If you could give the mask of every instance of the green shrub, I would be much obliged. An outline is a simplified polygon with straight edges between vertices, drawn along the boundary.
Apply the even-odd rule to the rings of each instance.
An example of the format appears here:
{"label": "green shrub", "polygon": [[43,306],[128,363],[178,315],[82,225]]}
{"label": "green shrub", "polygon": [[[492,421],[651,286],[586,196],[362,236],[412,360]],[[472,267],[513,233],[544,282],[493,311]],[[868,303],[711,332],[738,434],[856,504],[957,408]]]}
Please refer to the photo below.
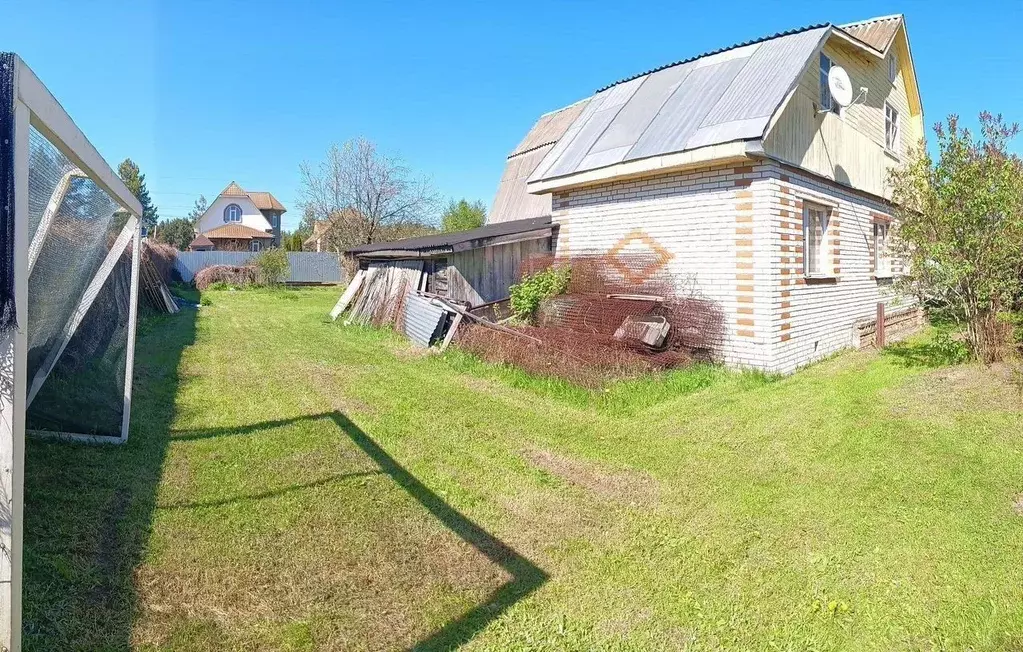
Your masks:
{"label": "green shrub", "polygon": [[515,316],[521,319],[528,320],[532,319],[543,300],[566,292],[570,281],[571,271],[568,266],[552,267],[524,277],[518,284],[513,285],[509,288],[511,309]]}
{"label": "green shrub", "polygon": [[283,283],[290,274],[290,269],[287,252],[279,248],[271,248],[262,251],[253,258],[251,262],[257,268],[258,282],[263,285],[272,286],[277,286]]}

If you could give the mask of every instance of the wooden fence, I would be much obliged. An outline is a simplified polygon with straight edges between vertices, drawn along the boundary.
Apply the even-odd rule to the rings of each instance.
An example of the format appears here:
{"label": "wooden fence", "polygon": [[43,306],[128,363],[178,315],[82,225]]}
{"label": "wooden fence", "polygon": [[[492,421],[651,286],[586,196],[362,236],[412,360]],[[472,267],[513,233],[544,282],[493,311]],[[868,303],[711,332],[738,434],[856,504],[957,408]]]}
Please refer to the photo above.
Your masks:
{"label": "wooden fence", "polygon": [[[337,256],[332,253],[322,252],[288,252],[290,275],[286,282],[297,284],[338,284],[343,282],[344,276]],[[178,252],[175,257],[174,268],[185,282],[191,282],[197,272],[204,268],[216,265],[226,265],[239,266],[247,264],[256,254],[250,252],[204,251],[195,252]]]}

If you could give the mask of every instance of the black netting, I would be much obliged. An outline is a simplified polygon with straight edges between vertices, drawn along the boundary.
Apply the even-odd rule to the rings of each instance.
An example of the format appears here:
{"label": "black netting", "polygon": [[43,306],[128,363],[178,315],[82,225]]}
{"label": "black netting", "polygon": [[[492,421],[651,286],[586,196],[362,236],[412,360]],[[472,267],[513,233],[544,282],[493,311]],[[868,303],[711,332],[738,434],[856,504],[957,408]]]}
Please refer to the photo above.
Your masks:
{"label": "black netting", "polygon": [[0,53],[0,334],[5,334],[16,325],[14,286],[14,135],[15,128],[14,109],[14,55],[10,53]]}

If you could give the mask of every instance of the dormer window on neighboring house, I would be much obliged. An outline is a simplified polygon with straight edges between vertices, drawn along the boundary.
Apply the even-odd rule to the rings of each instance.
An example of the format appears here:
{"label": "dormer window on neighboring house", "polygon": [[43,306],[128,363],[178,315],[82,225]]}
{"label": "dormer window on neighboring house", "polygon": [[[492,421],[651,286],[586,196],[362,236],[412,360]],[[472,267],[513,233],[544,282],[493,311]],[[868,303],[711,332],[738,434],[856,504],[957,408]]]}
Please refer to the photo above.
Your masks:
{"label": "dormer window on neighboring house", "polygon": [[241,222],[242,218],[242,210],[240,206],[236,204],[229,204],[224,210],[224,222]]}

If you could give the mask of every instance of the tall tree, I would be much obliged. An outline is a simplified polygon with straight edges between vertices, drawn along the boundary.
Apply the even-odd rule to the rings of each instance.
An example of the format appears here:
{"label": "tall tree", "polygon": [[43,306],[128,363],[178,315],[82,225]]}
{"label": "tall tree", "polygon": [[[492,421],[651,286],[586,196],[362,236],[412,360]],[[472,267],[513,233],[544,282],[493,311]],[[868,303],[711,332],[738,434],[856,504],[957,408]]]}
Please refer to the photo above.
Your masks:
{"label": "tall tree", "polygon": [[198,222],[201,217],[207,210],[207,199],[201,194],[190,211],[187,217],[191,222],[193,226],[198,224]]}
{"label": "tall tree", "polygon": [[310,220],[330,222],[326,237],[331,250],[338,252],[355,245],[379,241],[395,230],[410,225],[423,225],[435,220],[437,197],[428,180],[415,174],[400,158],[380,153],[372,142],[361,138],[330,147],[324,160],[315,166],[305,163],[300,167],[302,207]]}
{"label": "tall tree", "polygon": [[193,221],[189,218],[175,218],[161,221],[153,229],[153,237],[156,241],[165,243],[173,246],[182,251],[186,249],[195,236]]}
{"label": "tall tree", "polygon": [[478,200],[471,203],[464,198],[458,201],[450,201],[442,216],[442,230],[448,232],[469,230],[483,226],[486,220],[486,206],[482,201]]}
{"label": "tall tree", "polygon": [[141,204],[143,209],[142,222],[147,229],[152,229],[156,224],[159,218],[157,207],[153,204],[147,189],[144,174],[140,172],[139,166],[129,158],[121,162],[118,168],[118,174],[129,190],[138,200]]}
{"label": "tall tree", "polygon": [[972,354],[986,361],[996,360],[1001,350],[999,313],[1021,307],[1023,275],[1023,162],[1008,150],[1008,142],[1020,132],[1017,124],[1007,125],[1001,117],[985,113],[980,116],[980,138],[976,140],[969,130],[960,127],[957,116],[948,117],[946,125],[936,124],[937,160],[933,159],[923,147],[906,165],[890,174],[896,218],[893,228],[894,247],[909,264],[904,279],[921,296],[950,308],[967,325],[967,340]]}

